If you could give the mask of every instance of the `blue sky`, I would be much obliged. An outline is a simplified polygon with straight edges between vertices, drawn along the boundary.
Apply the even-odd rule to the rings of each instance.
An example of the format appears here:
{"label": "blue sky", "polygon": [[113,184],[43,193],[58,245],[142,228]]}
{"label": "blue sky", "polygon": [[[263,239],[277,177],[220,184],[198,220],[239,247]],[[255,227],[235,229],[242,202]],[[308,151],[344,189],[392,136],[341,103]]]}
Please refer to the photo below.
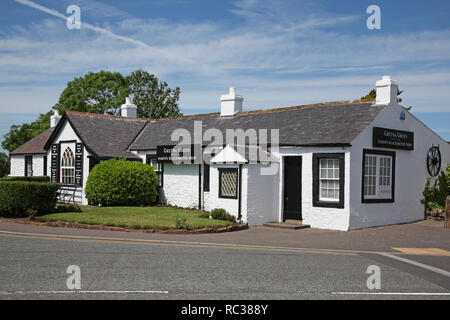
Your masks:
{"label": "blue sky", "polygon": [[[90,71],[107,70],[120,72],[125,75],[138,68],[142,68],[182,90],[180,105],[185,114],[217,111],[219,107],[219,96],[227,92],[229,86],[235,86],[238,93],[245,97],[244,109],[257,109],[305,104],[317,102],[356,99],[367,93],[383,75],[392,75],[403,91],[403,106],[413,105],[412,112],[445,139],[450,139],[450,0],[411,1],[317,0],[235,0],[223,1],[201,0],[111,0],[107,1],[67,0],[2,0],[0,4],[0,137],[7,133],[11,124],[31,121],[40,113],[48,111],[57,101],[67,82]],[[80,6],[82,26],[80,30],[69,30],[64,19],[67,7],[74,4]],[[381,9],[381,30],[369,30],[366,26],[367,6],[377,4]]]}

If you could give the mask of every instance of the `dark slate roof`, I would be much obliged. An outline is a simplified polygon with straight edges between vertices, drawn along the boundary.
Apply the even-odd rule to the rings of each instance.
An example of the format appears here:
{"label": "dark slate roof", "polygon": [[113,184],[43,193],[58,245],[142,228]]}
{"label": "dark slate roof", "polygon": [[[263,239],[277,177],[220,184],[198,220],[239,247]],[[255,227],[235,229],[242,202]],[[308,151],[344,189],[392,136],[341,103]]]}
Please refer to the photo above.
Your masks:
{"label": "dark slate roof", "polygon": [[148,121],[140,119],[129,119],[121,117],[68,111],[61,120],[61,122],[66,118],[72,126],[79,137],[83,142],[87,149],[98,158],[105,159],[115,157],[125,157],[129,159],[141,159],[127,150],[130,145]]}
{"label": "dark slate roof", "polygon": [[220,117],[219,113],[178,118],[174,119],[165,119],[150,121],[131,146],[129,150],[143,150],[154,149],[159,145],[171,145],[175,144],[170,138],[171,134],[175,129],[182,128],[186,129],[193,134],[194,121],[202,121],[203,132],[209,128],[217,128],[224,133],[226,129],[279,129],[279,141],[281,146],[330,146],[349,145],[364,128],[369,125],[384,107],[380,106],[374,106],[372,101],[365,102],[358,101],[354,102],[343,102],[312,105],[257,111],[242,112],[232,117]]}
{"label": "dark slate roof", "polygon": [[50,128],[45,131],[37,136],[33,138],[10,153],[12,155],[38,154],[46,154],[46,149],[45,151],[44,147],[47,141],[51,135],[54,129]]}

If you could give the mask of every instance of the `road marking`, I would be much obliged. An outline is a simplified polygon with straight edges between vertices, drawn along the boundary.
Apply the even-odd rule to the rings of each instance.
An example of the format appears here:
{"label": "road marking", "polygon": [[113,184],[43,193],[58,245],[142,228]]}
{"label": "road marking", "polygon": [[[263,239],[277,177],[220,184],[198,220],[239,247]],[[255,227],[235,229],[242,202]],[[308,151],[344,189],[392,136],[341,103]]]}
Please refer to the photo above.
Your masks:
{"label": "road marking", "polygon": [[396,256],[392,254],[386,253],[378,253],[381,255],[387,257],[406,263],[425,269],[442,275],[448,277],[450,277],[450,272],[425,264],[421,263],[408,259]]}
{"label": "road marking", "polygon": [[411,296],[450,296],[449,292],[442,293],[436,292],[421,292],[423,293],[417,292],[332,292],[332,294],[337,295],[382,295]]}
{"label": "road marking", "polygon": [[450,251],[438,248],[392,248],[406,254],[419,255],[439,255],[450,256]]}
{"label": "road marking", "polygon": [[[361,252],[345,250],[324,249],[302,248],[283,247],[269,246],[249,245],[228,244],[200,242],[191,242],[168,240],[133,239],[127,239],[103,237],[96,237],[64,235],[44,234],[28,233],[5,231],[0,231],[0,235],[9,236],[13,236],[33,238],[41,238],[61,240],[91,241],[112,243],[111,242],[126,244],[135,244],[166,245],[181,245],[185,246],[217,248],[234,249],[261,250],[266,250],[283,252],[306,253],[330,254],[343,255],[356,255]],[[374,252],[366,252],[370,254]]]}
{"label": "road marking", "polygon": [[144,290],[137,290],[133,291],[121,290],[120,291],[116,290],[65,290],[67,291],[62,290],[58,291],[46,290],[34,290],[30,291],[0,291],[0,295],[13,295],[17,294],[21,295],[30,294],[102,294],[100,293],[109,294],[167,294],[170,292],[166,291]]}

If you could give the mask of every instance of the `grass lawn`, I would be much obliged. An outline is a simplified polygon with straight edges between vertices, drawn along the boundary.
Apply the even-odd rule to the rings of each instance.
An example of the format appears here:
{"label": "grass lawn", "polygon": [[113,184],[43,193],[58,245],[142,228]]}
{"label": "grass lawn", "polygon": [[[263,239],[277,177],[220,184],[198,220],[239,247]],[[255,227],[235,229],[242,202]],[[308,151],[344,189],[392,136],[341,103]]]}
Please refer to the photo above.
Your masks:
{"label": "grass lawn", "polygon": [[122,227],[158,229],[168,229],[177,228],[177,219],[179,222],[185,220],[185,227],[192,229],[211,227],[227,226],[233,224],[230,222],[199,217],[201,212],[197,211],[166,207],[105,207],[81,206],[82,212],[58,213],[45,215],[39,218],[45,221],[65,221],[78,223]]}

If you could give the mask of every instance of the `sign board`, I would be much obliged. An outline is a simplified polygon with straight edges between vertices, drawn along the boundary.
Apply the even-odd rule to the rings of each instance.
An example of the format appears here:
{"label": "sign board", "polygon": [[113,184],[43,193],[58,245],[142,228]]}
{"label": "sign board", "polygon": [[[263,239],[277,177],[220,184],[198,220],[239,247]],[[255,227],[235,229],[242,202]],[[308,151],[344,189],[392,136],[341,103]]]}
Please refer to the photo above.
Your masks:
{"label": "sign board", "polygon": [[80,186],[82,186],[83,180],[83,144],[81,143],[76,143],[75,152],[75,185]]}
{"label": "sign board", "polygon": [[[185,162],[189,162],[193,163],[196,159],[195,145],[179,146],[163,145],[165,146],[157,146],[157,161],[172,161]],[[197,154],[201,156],[201,148]]]}
{"label": "sign board", "polygon": [[51,182],[59,182],[59,144],[53,144],[51,150]]}
{"label": "sign board", "polygon": [[414,133],[412,132],[385,128],[375,127],[373,129],[373,147],[377,147],[394,149],[409,150],[414,150]]}

